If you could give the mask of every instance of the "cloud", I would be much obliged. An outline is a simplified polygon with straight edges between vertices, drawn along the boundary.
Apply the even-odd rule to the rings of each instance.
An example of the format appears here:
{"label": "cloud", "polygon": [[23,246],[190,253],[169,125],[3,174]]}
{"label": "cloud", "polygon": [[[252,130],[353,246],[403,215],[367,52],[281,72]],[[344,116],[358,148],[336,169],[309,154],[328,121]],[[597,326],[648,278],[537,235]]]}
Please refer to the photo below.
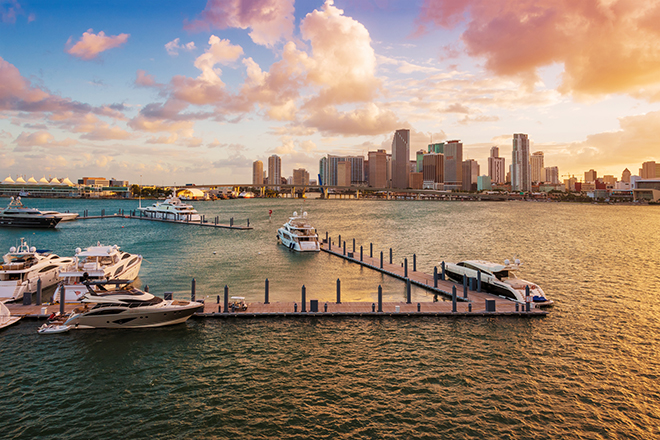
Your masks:
{"label": "cloud", "polygon": [[107,50],[121,46],[127,41],[129,34],[121,34],[113,36],[106,36],[102,30],[97,34],[93,34],[93,29],[88,29],[78,41],[71,46],[72,38],[71,36],[67,42],[65,52],[84,60],[91,60],[95,58],[101,53]]}
{"label": "cloud", "polygon": [[466,116],[457,122],[460,124],[465,125],[476,122],[492,122],[499,121],[500,118],[498,116],[478,115],[474,117],[473,117],[466,115]]}
{"label": "cloud", "polygon": [[[17,0],[10,0],[0,3],[0,20],[4,23],[15,23],[17,16],[21,15],[25,15],[25,12],[20,4]],[[28,18],[28,22],[34,21],[34,18],[29,19],[35,15],[31,13]]]}
{"label": "cloud", "polygon": [[186,44],[179,44],[180,39],[177,38],[169,42],[164,46],[167,52],[171,56],[178,56],[179,50],[190,51],[195,49],[195,42],[190,42]]}
{"label": "cloud", "polygon": [[137,70],[136,74],[136,78],[133,84],[137,87],[143,87],[147,88],[149,87],[160,88],[164,86],[164,85],[156,82],[154,75],[147,74],[145,70]]}
{"label": "cloud", "polygon": [[205,8],[200,15],[199,19],[185,24],[184,29],[191,31],[209,31],[213,29],[225,29],[230,28],[251,29],[250,36],[254,43],[269,47],[274,46],[277,42],[292,38],[294,26],[294,0],[208,0]]}
{"label": "cloud", "polygon": [[119,127],[115,126],[111,126],[106,123],[101,123],[93,129],[87,133],[81,136],[81,138],[91,140],[123,140],[131,138],[131,134]]}
{"label": "cloud", "polygon": [[561,63],[564,68],[560,91],[578,96],[596,96],[615,93],[624,93],[651,101],[660,101],[660,3],[654,0],[617,1],[587,0],[576,1],[570,0],[539,1],[520,0],[425,0],[417,20],[422,32],[429,25],[453,28],[465,21],[465,29],[461,37],[469,55],[486,59],[485,66],[495,74],[521,77],[529,86],[539,81],[538,68]]}
{"label": "cloud", "polygon": [[448,106],[441,110],[439,111],[446,113],[463,113],[467,114],[470,113],[469,108],[459,103],[455,103]]}
{"label": "cloud", "polygon": [[316,111],[308,118],[304,121],[304,125],[308,127],[314,127],[326,135],[341,135],[345,136],[366,135],[377,135],[392,132],[398,128],[401,128],[404,124],[398,120],[396,115],[392,111],[386,110],[381,110],[375,103],[369,103],[365,107],[345,112],[340,112],[335,108],[331,106],[325,107]]}
{"label": "cloud", "polygon": [[16,151],[29,151],[33,146],[50,147],[66,147],[74,145],[78,143],[75,139],[68,138],[62,141],[55,141],[53,135],[44,130],[29,133],[23,132],[13,141],[17,146]]}

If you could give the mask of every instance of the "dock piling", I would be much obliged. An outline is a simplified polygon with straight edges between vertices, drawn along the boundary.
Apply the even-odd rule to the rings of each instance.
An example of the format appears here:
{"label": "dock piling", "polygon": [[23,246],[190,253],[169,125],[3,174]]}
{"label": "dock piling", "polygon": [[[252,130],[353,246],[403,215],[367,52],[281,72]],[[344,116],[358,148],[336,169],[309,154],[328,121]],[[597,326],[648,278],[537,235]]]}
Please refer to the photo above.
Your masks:
{"label": "dock piling", "polygon": [[64,316],[65,310],[65,297],[66,297],[63,283],[61,283],[60,286],[60,297],[59,301],[60,305],[60,316]]}
{"label": "dock piling", "polygon": [[413,272],[416,272],[416,254],[413,254]]}
{"label": "dock piling", "polygon": [[373,243],[370,243],[370,258],[373,258]]}
{"label": "dock piling", "polygon": [[41,305],[42,303],[42,280],[39,278],[37,281],[36,300],[36,305]]}
{"label": "dock piling", "polygon": [[445,268],[445,263],[446,262],[442,261],[441,266],[441,278],[439,278],[443,281],[445,281],[446,277]]}
{"label": "dock piling", "polygon": [[265,280],[265,297],[264,304],[270,304],[269,299],[269,280],[267,277]]}
{"label": "dock piling", "polygon": [[407,258],[404,258],[404,278],[408,278],[408,262]]}
{"label": "dock piling", "polygon": [[457,309],[457,296],[456,287],[454,284],[452,287],[452,312],[455,313],[456,313]]}
{"label": "dock piling", "polygon": [[301,312],[306,312],[306,288],[304,284],[302,287],[302,295],[301,308]]}
{"label": "dock piling", "polygon": [[531,303],[530,290],[529,285],[526,285],[525,287],[526,299],[526,312],[530,312],[531,310]]}
{"label": "dock piling", "polygon": [[382,312],[382,287],[380,284],[378,287],[378,312]]}
{"label": "dock piling", "polygon": [[216,304],[220,304],[220,295],[217,295],[216,302]]}
{"label": "dock piling", "polygon": [[360,260],[362,263],[363,259],[363,246],[360,246]]}
{"label": "dock piling", "polygon": [[406,291],[406,304],[411,304],[411,280],[409,279],[407,280]]}
{"label": "dock piling", "polygon": [[383,269],[383,253],[381,250],[380,255],[380,269]]}
{"label": "dock piling", "polygon": [[375,313],[375,303],[372,303],[372,313]]}
{"label": "dock piling", "polygon": [[332,245],[331,236],[328,240],[328,249],[331,250],[332,250]]}
{"label": "dock piling", "polygon": [[389,264],[392,264],[393,258],[392,248],[390,248],[389,253],[390,251],[389,256]]}
{"label": "dock piling", "polygon": [[354,237],[353,239],[353,253],[355,253],[356,249],[356,241]]}
{"label": "dock piling", "polygon": [[344,240],[343,245],[343,254],[345,257],[346,253],[346,243]]}
{"label": "dock piling", "polygon": [[[32,301],[32,296],[31,292],[27,291],[23,293],[23,305],[31,305]],[[60,302],[63,303],[64,301],[63,299],[63,295],[60,295]]]}
{"label": "dock piling", "polygon": [[195,278],[193,278],[191,284],[191,302],[195,302],[196,300],[196,282]]}
{"label": "dock piling", "polygon": [[478,270],[477,273],[477,292],[481,292],[481,274],[482,276],[481,270]]}
{"label": "dock piling", "polygon": [[297,303],[294,303],[294,313],[297,313]]}
{"label": "dock piling", "polygon": [[338,242],[340,247],[341,247],[342,240],[341,239],[341,233],[338,237],[339,242],[338,240]]}
{"label": "dock piling", "polygon": [[472,312],[472,303],[470,303],[472,302],[468,303],[468,312]]}
{"label": "dock piling", "polygon": [[437,288],[438,286],[438,271],[437,266],[434,266],[434,275],[433,273],[434,288]]}
{"label": "dock piling", "polygon": [[468,285],[468,281],[467,276],[463,275],[463,288],[464,298],[467,298]]}
{"label": "dock piling", "polygon": [[228,285],[225,285],[224,290],[224,313],[228,313],[229,311],[229,290]]}
{"label": "dock piling", "polygon": [[421,303],[418,303],[417,306],[417,312],[421,312]]}
{"label": "dock piling", "polygon": [[328,308],[328,304],[327,301],[324,305],[324,312],[328,313],[327,312]]}
{"label": "dock piling", "polygon": [[248,217],[247,222],[247,227],[250,227],[250,221]]}
{"label": "dock piling", "polygon": [[338,277],[336,284],[336,304],[341,304],[341,282],[339,278]]}

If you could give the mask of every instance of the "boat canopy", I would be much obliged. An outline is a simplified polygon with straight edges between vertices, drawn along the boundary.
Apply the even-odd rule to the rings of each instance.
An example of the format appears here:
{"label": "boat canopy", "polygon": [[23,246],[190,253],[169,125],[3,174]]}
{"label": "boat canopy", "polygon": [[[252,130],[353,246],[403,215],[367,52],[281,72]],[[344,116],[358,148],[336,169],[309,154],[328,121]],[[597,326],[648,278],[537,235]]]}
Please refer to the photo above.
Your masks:
{"label": "boat canopy", "polygon": [[93,246],[88,248],[81,252],[77,253],[77,257],[101,257],[111,255],[118,253],[119,247],[115,245],[113,246]]}

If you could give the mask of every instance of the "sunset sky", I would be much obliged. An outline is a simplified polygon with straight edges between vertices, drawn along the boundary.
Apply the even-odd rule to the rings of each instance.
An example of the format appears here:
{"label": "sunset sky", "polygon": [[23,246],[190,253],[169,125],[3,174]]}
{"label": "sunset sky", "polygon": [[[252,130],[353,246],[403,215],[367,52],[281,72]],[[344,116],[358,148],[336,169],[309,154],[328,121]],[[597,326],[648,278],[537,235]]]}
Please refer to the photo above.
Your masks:
{"label": "sunset sky", "polygon": [[512,133],[529,133],[533,151],[545,152],[545,166],[559,166],[561,176],[570,173],[582,177],[589,168],[619,177],[626,166],[635,175],[644,160],[660,160],[660,3],[656,0],[407,0],[312,1],[274,0],[142,1],[46,1],[0,0],[0,178],[101,176],[157,184],[250,183],[252,162],[278,153],[282,158],[282,176],[291,176],[293,168],[305,167],[315,179],[320,158],[327,154],[363,154],[380,147],[390,149],[394,130],[408,127],[412,134],[411,157],[431,141],[459,139],[464,143],[464,157],[479,160],[482,174],[487,174],[486,156],[494,144],[510,165]]}

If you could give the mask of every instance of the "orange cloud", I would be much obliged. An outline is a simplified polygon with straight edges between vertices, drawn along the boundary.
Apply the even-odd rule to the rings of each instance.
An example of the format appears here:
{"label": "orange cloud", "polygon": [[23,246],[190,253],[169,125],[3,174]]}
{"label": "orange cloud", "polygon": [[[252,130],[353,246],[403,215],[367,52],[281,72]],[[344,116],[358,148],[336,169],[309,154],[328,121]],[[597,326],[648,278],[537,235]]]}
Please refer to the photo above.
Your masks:
{"label": "orange cloud", "polygon": [[128,34],[121,34],[113,36],[106,36],[102,30],[97,34],[93,34],[93,29],[89,29],[75,44],[71,46],[72,37],[69,38],[66,45],[68,48],[64,51],[83,60],[90,60],[96,58],[98,54],[110,49],[118,47],[125,43],[130,35]]}
{"label": "orange cloud", "polygon": [[77,144],[76,140],[69,138],[62,141],[55,141],[53,135],[44,130],[42,130],[31,133],[22,132],[14,141],[17,146],[17,151],[24,151],[29,150],[34,146],[61,146],[65,147]]}
{"label": "orange cloud", "polygon": [[256,44],[271,47],[280,40],[292,38],[294,23],[294,0],[209,0],[201,14],[201,18],[186,24],[183,29],[195,31],[232,28],[251,29],[250,36]]}
{"label": "orange cloud", "polygon": [[597,95],[615,93],[626,93],[653,101],[660,101],[660,4],[655,0],[613,1],[591,0],[425,0],[418,21],[421,31],[429,24],[450,28],[456,27],[468,15],[466,29],[461,36],[469,55],[485,58],[487,68],[496,74],[522,76],[529,86],[538,80],[538,68],[557,63],[563,64],[564,70],[560,90],[564,93],[573,93],[577,95]]}
{"label": "orange cloud", "polygon": [[325,107],[316,111],[308,118],[304,122],[305,126],[317,128],[318,130],[327,135],[341,135],[345,136],[364,135],[376,135],[391,132],[405,125],[397,119],[396,115],[392,111],[379,109],[373,102],[362,108],[346,112],[338,112],[335,107],[329,106]]}

